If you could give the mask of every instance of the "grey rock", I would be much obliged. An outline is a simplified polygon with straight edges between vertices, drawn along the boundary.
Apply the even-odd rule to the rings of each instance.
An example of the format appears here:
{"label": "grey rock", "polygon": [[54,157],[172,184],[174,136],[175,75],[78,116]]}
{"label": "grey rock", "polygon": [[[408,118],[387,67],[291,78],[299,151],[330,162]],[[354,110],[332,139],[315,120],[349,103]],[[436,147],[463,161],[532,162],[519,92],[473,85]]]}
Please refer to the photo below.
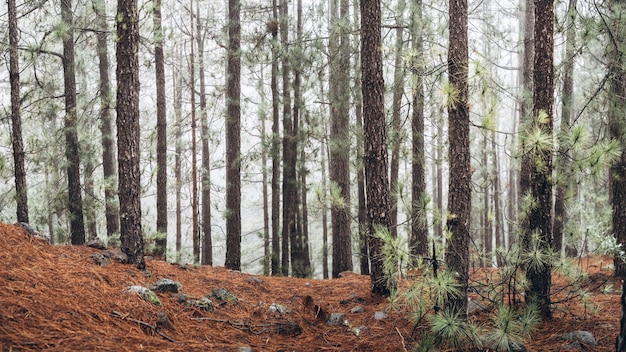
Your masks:
{"label": "grey rock", "polygon": [[352,332],[353,332],[355,336],[359,336],[361,334],[365,331],[369,329],[370,328],[363,326],[358,327],[352,328]]}
{"label": "grey rock", "polygon": [[162,305],[158,297],[154,292],[147,288],[142,286],[136,285],[127,288],[127,292],[130,293],[134,293],[139,295],[146,301],[154,304],[160,306]]}
{"label": "grey rock", "polygon": [[332,313],[326,323],[328,325],[338,325],[343,324],[346,318],[346,315],[343,313]]}
{"label": "grey rock", "polygon": [[216,289],[213,289],[210,295],[207,296],[212,297],[213,297],[222,301],[227,302],[234,302],[238,301],[237,297],[224,288],[220,288]]}
{"label": "grey rock", "polygon": [[105,267],[111,265],[111,263],[110,259],[106,257],[101,253],[97,253],[90,256],[90,257],[94,262],[97,265]]}
{"label": "grey rock", "polygon": [[562,339],[570,341],[577,341],[585,345],[590,346],[595,346],[598,344],[597,343],[591,332],[587,331],[585,331],[578,330],[568,333],[567,333],[561,336]]}
{"label": "grey rock", "polygon": [[583,350],[583,346],[581,345],[579,341],[574,341],[574,342],[561,347],[561,350],[567,351],[578,350]]}
{"label": "grey rock", "polygon": [[189,297],[185,294],[182,294],[182,293],[178,295],[177,298],[178,303],[186,303],[188,301]]}
{"label": "grey rock", "polygon": [[[494,351],[498,351],[498,343],[495,339],[491,338],[487,335],[480,338],[482,345],[483,350]],[[525,345],[521,341],[511,338],[509,341],[508,349],[507,350],[511,352],[527,352]]]}
{"label": "grey rock", "polygon": [[191,306],[195,307],[208,312],[212,312],[214,310],[214,306],[212,301],[208,298],[204,297],[197,300],[188,300],[187,303]]}
{"label": "grey rock", "polygon": [[247,346],[243,347],[239,347],[238,352],[253,352],[253,349],[251,347]]}
{"label": "grey rock", "polygon": [[156,281],[152,288],[153,291],[158,292],[169,292],[178,293],[181,286],[179,283],[167,278],[163,278]]}
{"label": "grey rock", "polygon": [[29,224],[25,222],[18,222],[13,225],[15,225],[21,227],[28,232],[29,235],[35,235],[36,233],[36,232],[33,227]]}
{"label": "grey rock", "polygon": [[286,307],[276,303],[272,303],[269,307],[268,310],[273,313],[278,313],[282,315],[289,314],[290,312],[290,310]]}
{"label": "grey rock", "polygon": [[85,246],[102,250],[108,249],[104,242],[97,238],[95,238],[88,240],[85,244]]}
{"label": "grey rock", "polygon": [[356,306],[352,308],[350,312],[353,313],[361,313],[365,311],[365,309],[361,306]]}
{"label": "grey rock", "polygon": [[374,315],[374,319],[379,320],[385,319],[387,316],[387,314],[385,312],[381,311],[376,311]]}
{"label": "grey rock", "polygon": [[127,263],[128,259],[128,257],[121,249],[117,248],[111,248],[113,249],[108,249],[103,251],[102,254],[106,257],[117,261],[121,263]]}
{"label": "grey rock", "polygon": [[263,282],[263,280],[259,278],[254,276],[251,276],[246,279],[246,281],[249,283],[258,284]]}
{"label": "grey rock", "polygon": [[467,313],[468,315],[472,315],[478,313],[487,311],[489,309],[483,305],[474,300],[468,300]]}
{"label": "grey rock", "polygon": [[150,270],[146,269],[142,271],[145,277],[148,278],[152,277],[152,272]]}

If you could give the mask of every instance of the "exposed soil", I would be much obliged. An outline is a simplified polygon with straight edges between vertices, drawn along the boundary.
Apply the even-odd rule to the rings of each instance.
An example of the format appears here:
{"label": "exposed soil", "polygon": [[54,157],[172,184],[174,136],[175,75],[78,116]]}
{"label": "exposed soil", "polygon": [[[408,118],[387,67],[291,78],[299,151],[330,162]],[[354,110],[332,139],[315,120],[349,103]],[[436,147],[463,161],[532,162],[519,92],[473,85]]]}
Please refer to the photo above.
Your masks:
{"label": "exposed soil", "polygon": [[[370,277],[353,274],[340,279],[322,280],[269,277],[259,277],[259,282],[248,280],[253,275],[229,271],[218,267],[184,267],[157,260],[147,262],[150,278],[135,267],[114,262],[108,267],[97,266],[89,256],[100,251],[88,247],[52,246],[29,235],[19,227],[0,223],[0,351],[56,350],[61,351],[236,351],[245,346],[255,351],[409,351],[415,344],[414,327],[406,314],[394,312],[382,320],[374,320],[374,313],[389,308],[387,299],[370,295]],[[583,306],[579,299],[558,304],[552,320],[541,324],[536,334],[525,344],[530,351],[558,351],[569,342],[560,339],[561,334],[575,330],[591,331],[599,344],[588,351],[613,351],[620,311],[618,290],[621,286],[608,268],[611,258],[586,258],[580,264],[589,274],[587,288],[592,293],[588,301],[601,308],[598,312]],[[158,293],[162,307],[147,302],[137,295],[125,292],[130,285],[150,287],[158,278],[169,278],[182,284],[181,292],[192,298],[201,298],[217,288],[225,288],[238,298],[238,302],[226,302],[217,306],[213,312],[206,312],[179,302],[177,293]],[[328,326],[324,320],[332,311],[345,313],[350,326]],[[291,309],[289,314],[272,313],[267,309],[274,302]],[[561,289],[566,282],[555,275],[553,282],[555,291]],[[489,313],[481,313],[471,318],[486,322]],[[489,276],[491,271],[473,272],[475,278]],[[363,306],[365,312],[349,313],[355,305]],[[368,327],[357,335],[349,327]],[[613,284],[613,291],[606,293],[607,284]],[[164,311],[171,325],[162,321]],[[554,299],[565,296],[565,290]]]}

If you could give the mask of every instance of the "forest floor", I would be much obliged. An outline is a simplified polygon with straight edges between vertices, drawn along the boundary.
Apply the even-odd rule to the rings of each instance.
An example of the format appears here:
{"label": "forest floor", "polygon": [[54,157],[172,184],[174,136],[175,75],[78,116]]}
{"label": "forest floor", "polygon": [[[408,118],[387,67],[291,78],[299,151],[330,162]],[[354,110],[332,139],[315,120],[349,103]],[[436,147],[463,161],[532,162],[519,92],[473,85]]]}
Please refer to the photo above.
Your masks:
{"label": "forest floor", "polygon": [[[0,351],[25,351],[46,350],[69,351],[378,351],[410,351],[416,344],[413,324],[405,312],[390,312],[384,319],[374,320],[374,313],[389,308],[387,299],[370,295],[370,277],[353,274],[334,280],[302,279],[258,276],[230,271],[219,267],[181,266],[157,260],[147,261],[150,276],[132,266],[114,262],[108,267],[96,265],[90,257],[101,251],[88,247],[52,246],[29,235],[19,227],[0,223]],[[523,342],[530,351],[557,351],[570,342],[560,339],[561,334],[577,330],[591,331],[598,343],[591,351],[612,351],[619,326],[621,284],[613,276],[609,268],[610,258],[584,258],[579,264],[590,275],[586,285],[590,295],[585,299],[599,310],[583,304],[580,298],[558,304],[552,320],[542,323],[533,337]],[[201,298],[215,289],[224,288],[237,297],[237,301],[227,301],[217,305],[212,313],[179,302],[177,293],[158,293],[162,306],[149,303],[137,295],[126,292],[130,285],[142,285],[149,288],[159,278],[169,278],[181,284],[180,292],[192,298]],[[332,312],[344,312],[351,326],[326,324],[325,318]],[[273,302],[288,308],[291,312],[285,315],[267,310]],[[553,292],[566,287],[565,280],[554,275]],[[469,317],[477,321],[488,321],[489,313],[483,312]],[[473,277],[489,277],[493,271],[473,271]],[[351,309],[358,305],[364,308],[363,312],[351,314]],[[367,327],[356,334],[353,327]],[[163,312],[167,315],[169,323],[164,323]]]}

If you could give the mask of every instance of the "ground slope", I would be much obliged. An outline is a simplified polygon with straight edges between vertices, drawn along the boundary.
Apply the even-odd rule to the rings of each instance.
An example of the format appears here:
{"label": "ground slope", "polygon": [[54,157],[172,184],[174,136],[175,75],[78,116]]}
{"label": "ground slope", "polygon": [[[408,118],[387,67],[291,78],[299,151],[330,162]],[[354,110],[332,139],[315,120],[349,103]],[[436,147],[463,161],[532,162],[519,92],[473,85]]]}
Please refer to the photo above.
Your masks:
{"label": "ground slope", "polygon": [[[388,308],[386,299],[370,295],[369,277],[353,275],[334,280],[314,280],[255,276],[214,267],[183,267],[156,260],[147,262],[148,275],[132,266],[114,262],[108,267],[97,266],[90,257],[100,250],[79,246],[52,246],[27,234],[22,228],[0,223],[0,351],[43,350],[73,351],[235,351],[245,348],[254,351],[397,351],[410,350],[415,344],[412,324],[403,313],[391,313],[383,320],[375,320],[374,313]],[[534,338],[525,345],[532,351],[556,351],[568,343],[558,337],[563,333],[578,329],[592,331],[599,344],[594,351],[612,351],[619,318],[619,293],[601,294],[600,289],[613,278],[598,260],[585,264],[598,282],[590,300],[603,308],[596,315],[583,311],[580,304],[562,304],[552,321],[543,324]],[[160,278],[172,279],[182,284],[180,292],[191,298],[200,298],[219,288],[226,289],[238,298],[238,302],[213,302],[217,305],[212,313],[179,302],[179,294],[159,293],[160,307],[126,291],[131,284],[149,287]],[[326,318],[333,312],[345,313],[349,325],[326,325]],[[271,312],[268,308],[273,303],[281,304],[292,312],[285,314]],[[350,313],[355,306],[363,306],[364,312]],[[164,312],[172,325],[162,323]],[[366,327],[356,335],[354,330],[358,327]],[[472,319],[487,319],[485,314]]]}

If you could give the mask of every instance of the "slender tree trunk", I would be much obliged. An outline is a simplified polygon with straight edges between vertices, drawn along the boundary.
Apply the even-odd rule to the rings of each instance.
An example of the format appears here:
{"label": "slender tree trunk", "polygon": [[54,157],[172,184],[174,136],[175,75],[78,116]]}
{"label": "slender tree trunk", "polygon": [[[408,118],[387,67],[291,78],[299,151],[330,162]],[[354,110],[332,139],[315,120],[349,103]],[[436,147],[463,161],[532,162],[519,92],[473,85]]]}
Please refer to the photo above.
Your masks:
{"label": "slender tree trunk", "polygon": [[[354,95],[354,104],[357,130],[356,147],[356,156],[357,164],[356,168],[357,180],[358,216],[359,246],[359,250],[360,274],[365,275],[370,275],[369,264],[369,251],[367,238],[369,226],[366,204],[365,187],[365,177],[363,165],[363,105],[361,79],[361,65],[360,58],[357,54],[354,58],[354,89],[352,90]],[[360,18],[358,0],[355,0],[353,5],[354,9],[354,22],[355,30],[360,30]],[[354,44],[358,50],[360,46],[360,41],[357,39]]]}
{"label": "slender tree trunk", "polygon": [[189,84],[191,112],[191,156],[192,202],[192,237],[193,247],[194,263],[200,263],[200,240],[199,217],[198,181],[197,178],[197,130],[196,107],[195,61],[194,40],[195,42],[194,27],[194,23],[193,0],[191,0],[189,12],[191,25],[190,58],[190,80]]}
{"label": "slender tree trunk", "polygon": [[270,27],[272,38],[271,90],[272,94],[272,142],[271,146],[272,172],[271,186],[272,194],[271,204],[272,247],[271,270],[272,275],[281,275],[280,254],[281,244],[279,232],[280,226],[279,222],[280,214],[280,161],[281,157],[279,123],[279,108],[278,77],[279,73],[278,66],[278,55],[279,48],[278,33],[279,23],[276,0],[272,0],[272,15],[273,21]]}
{"label": "slender tree trunk", "polygon": [[400,147],[402,143],[401,126],[401,115],[402,99],[404,92],[404,81],[405,73],[403,59],[404,35],[404,24],[405,0],[399,0],[397,4],[396,15],[396,26],[394,75],[393,90],[391,126],[391,141],[390,184],[390,199],[391,203],[390,216],[390,230],[393,237],[397,237],[398,231],[398,209],[399,189],[398,185],[400,154]]}
{"label": "slender tree trunk", "polygon": [[447,304],[454,312],[458,312],[462,317],[466,317],[467,307],[467,299],[469,256],[471,197],[470,145],[469,138],[468,56],[468,4],[466,0],[449,0],[449,33],[448,72],[449,82],[455,93],[455,99],[448,102],[449,153],[450,175],[449,180],[448,207],[449,215],[446,222],[447,229],[451,235],[446,251],[445,261],[449,270],[458,274],[456,278],[461,294],[455,297],[450,297]]}
{"label": "slender tree trunk", "polygon": [[370,251],[372,293],[380,295],[388,295],[394,288],[384,275],[383,260],[381,256],[382,242],[381,238],[376,235],[377,231],[389,231],[389,213],[390,205],[387,157],[386,126],[384,111],[384,84],[382,64],[381,9],[379,0],[361,0],[361,37],[362,85],[364,121],[364,161],[368,206],[368,212],[370,223],[368,238]]}
{"label": "slender tree trunk", "polygon": [[[435,224],[435,233],[437,237],[442,239],[442,243],[444,248],[446,239],[443,235],[443,225],[445,217],[443,202],[443,176],[444,146],[443,139],[444,131],[442,127],[440,127],[437,133],[437,137],[436,146],[437,146],[436,155],[437,155],[435,165],[436,163],[436,204],[437,212],[439,217]],[[444,122],[442,118],[438,118],[441,126],[443,126]]]}
{"label": "slender tree trunk", "polygon": [[[94,195],[94,180],[93,175],[95,168],[92,156],[88,157],[84,164],[84,192],[85,190],[84,208],[85,222],[87,230],[87,235],[90,240],[98,237],[97,233],[96,206],[95,208],[96,199]],[[87,152],[89,156],[94,155],[90,143],[87,147]]]}
{"label": "slender tree trunk", "polygon": [[[266,127],[266,97],[264,93],[261,93],[261,108],[259,111],[259,117],[261,128],[261,137],[262,145],[261,149],[262,171],[262,185],[263,207],[263,234],[264,246],[263,269],[263,275],[269,276],[271,272],[270,224],[269,205],[268,178],[267,161],[268,157],[267,146],[266,142],[268,139]],[[263,87],[265,83],[264,70],[261,66],[260,73],[260,78],[258,84],[258,88],[260,92],[263,92]]]}
{"label": "slender tree trunk", "polygon": [[502,226],[503,222],[501,199],[500,170],[497,136],[495,129],[491,131],[492,166],[493,172],[492,180],[493,188],[494,225],[496,244],[496,264],[500,267],[505,264],[503,258],[499,251],[504,251],[504,235]]}
{"label": "slender tree trunk", "polygon": [[[576,0],[569,0],[566,24],[566,40],[565,44],[566,48],[563,70],[563,81],[562,94],[560,136],[567,136],[570,129],[570,125],[572,110],[574,58],[576,54],[575,42],[576,34],[575,30],[576,4]],[[553,228],[553,250],[557,253],[561,253],[563,245],[563,235],[564,229],[567,223],[567,215],[566,208],[567,196],[571,189],[571,181],[572,176],[567,171],[568,155],[568,151],[561,151],[556,156],[555,162],[557,171],[557,175],[555,189],[555,198]]]}
{"label": "slender tree trunk", "polygon": [[155,60],[156,88],[157,139],[157,173],[156,177],[157,191],[157,217],[156,222],[157,238],[155,244],[155,255],[160,256],[165,260],[167,253],[168,208],[167,193],[167,129],[166,108],[165,85],[165,68],[163,48],[163,36],[161,12],[161,0],[154,0],[153,17],[153,21]]}
{"label": "slender tree trunk", "polygon": [[333,199],[331,203],[332,233],[333,240],[332,245],[332,277],[336,278],[342,271],[352,271],[351,225],[350,188],[350,172],[349,167],[350,159],[349,112],[350,89],[349,82],[350,64],[349,66],[350,43],[348,34],[349,26],[348,0],[340,0],[339,8],[335,4],[334,15],[331,8],[331,31],[339,31],[339,41],[334,43],[336,47],[331,54],[331,67],[330,78],[334,83],[334,92],[330,92],[331,110],[330,145],[330,161],[329,172],[330,180],[337,189],[340,199]]}
{"label": "slender tree trunk", "polygon": [[25,155],[22,137],[21,114],[20,81],[18,44],[19,38],[18,31],[17,16],[15,0],[8,0],[9,32],[9,47],[10,55],[9,71],[11,91],[11,110],[12,132],[12,140],[14,164],[14,170],[16,193],[16,201],[17,205],[16,210],[17,222],[29,223],[27,191],[25,165]]}
{"label": "slender tree trunk", "polygon": [[282,259],[281,263],[282,271],[282,275],[289,276],[290,252],[289,241],[294,242],[296,230],[296,200],[297,196],[296,187],[297,182],[295,169],[296,157],[294,127],[291,110],[291,71],[289,53],[289,16],[287,0],[281,0],[281,4],[279,10],[279,15],[280,39],[283,50],[282,57],[282,71],[283,113],[283,139],[282,143],[283,153],[283,180],[282,184],[283,188],[282,229]]}
{"label": "slender tree trunk", "polygon": [[[327,204],[326,200],[328,196],[326,179],[326,173],[328,149],[323,138],[320,146],[321,154],[321,165],[322,199],[324,199],[324,205],[322,211],[322,239],[323,243],[322,248],[322,261],[323,279],[329,279],[328,254],[328,212],[325,205]],[[324,129],[326,132],[326,127]]]}
{"label": "slender tree trunk", "polygon": [[197,35],[200,87],[200,111],[202,150],[202,154],[201,183],[202,187],[201,192],[201,226],[202,248],[201,263],[205,265],[213,265],[212,239],[211,222],[211,191],[210,169],[211,171],[210,158],[209,141],[210,135],[208,121],[205,76],[204,53],[204,46],[205,32],[203,27],[200,22],[200,18],[199,7],[196,8],[197,26]]}
{"label": "slender tree trunk", "polygon": [[[181,164],[182,154],[182,88],[180,76],[178,69],[174,68],[173,71],[174,103],[175,121],[175,165],[174,169],[176,190],[176,240],[175,244],[176,248],[176,261],[181,264],[182,236],[182,207],[181,200],[182,178]],[[181,56],[177,49],[176,57],[180,60]]]}
{"label": "slender tree trunk", "polygon": [[[539,129],[548,136],[552,136],[553,130],[553,94],[554,90],[553,53],[553,31],[554,21],[553,2],[549,0],[536,0],[535,5],[535,30],[534,63],[533,80],[534,84],[533,93],[533,119],[532,128]],[[541,251],[548,251],[552,244],[552,224],[551,220],[552,198],[552,186],[550,180],[552,176],[552,149],[544,148],[531,152],[529,175],[530,185],[530,193],[536,205],[529,211],[527,232],[525,240],[526,250],[533,250],[536,246]],[[550,306],[551,263],[544,263],[540,266],[528,266],[525,271],[530,284],[526,294],[526,302],[535,302],[544,317],[551,317]]]}
{"label": "slender tree trunk", "polygon": [[409,241],[409,247],[411,255],[424,257],[428,255],[428,231],[427,214],[425,170],[424,115],[424,63],[422,0],[414,0],[412,4],[411,30],[414,55],[413,68],[413,92],[412,103],[413,107],[412,118],[412,195],[411,218],[411,235]]}
{"label": "slender tree trunk", "polygon": [[240,78],[241,66],[240,35],[241,31],[240,22],[240,0],[228,0],[228,29],[227,72],[227,81],[226,85],[227,97],[226,142],[226,207],[227,211],[226,224],[226,254],[225,267],[234,270],[240,270],[241,266],[241,178],[240,174],[241,140],[240,136],[241,126],[240,96],[241,89]]}
{"label": "slender tree trunk", "polygon": [[[624,114],[626,103],[626,71],[623,57],[624,53],[625,29],[624,21],[626,13],[625,1],[619,0],[614,0],[609,3],[606,17],[610,19],[609,28],[607,28],[611,34],[609,44],[606,49],[606,55],[608,59],[608,67],[610,83],[610,94],[608,114],[608,126],[611,139],[616,140],[623,149],[626,145],[625,132],[626,124]],[[623,150],[620,157],[614,162],[609,171],[610,197],[613,210],[612,219],[613,232],[618,244],[626,246],[626,178],[624,177],[626,168],[626,150]],[[621,278],[626,278],[626,265],[623,256],[616,255],[614,260],[615,274]],[[622,337],[626,334],[626,330],[619,330]]]}
{"label": "slender tree trunk", "polygon": [[118,84],[117,97],[117,118],[118,144],[119,178],[120,182],[119,195],[121,226],[121,236],[122,249],[128,257],[128,262],[135,264],[140,269],[145,269],[145,264],[143,248],[143,237],[141,225],[141,204],[140,200],[141,192],[140,174],[139,125],[139,94],[138,51],[139,37],[137,0],[118,0],[117,13],[117,32],[118,36],[116,53],[117,63],[116,75]]}
{"label": "slender tree trunk", "polygon": [[65,94],[65,123],[64,130],[66,142],[66,150],[68,186],[71,240],[72,245],[81,245],[85,243],[85,233],[83,211],[82,190],[80,176],[80,158],[77,132],[78,130],[76,98],[75,61],[74,46],[72,5],[71,0],[61,0],[61,5],[62,19],[70,28],[65,35],[63,39],[63,63]]}
{"label": "slender tree trunk", "polygon": [[111,114],[112,108],[112,95],[110,83],[108,48],[108,29],[106,21],[106,10],[105,3],[99,0],[93,0],[93,6],[96,13],[96,20],[99,31],[96,35],[97,41],[99,68],[100,108],[100,123],[102,150],[105,203],[105,210],[107,234],[108,237],[118,234],[120,229],[119,210],[117,198],[117,169],[115,155],[115,142],[112,125],[113,121]]}
{"label": "slender tree trunk", "polygon": [[[487,267],[491,267],[493,263],[493,232],[490,220],[490,206],[491,202],[490,191],[491,186],[490,173],[488,161],[487,136],[487,131],[483,129],[482,134],[483,137],[481,151],[482,162],[481,162],[483,177],[483,183],[481,186],[483,205],[481,220],[483,235],[484,248],[485,252],[484,263],[480,263]],[[483,262],[483,258],[481,258],[481,262]]]}

